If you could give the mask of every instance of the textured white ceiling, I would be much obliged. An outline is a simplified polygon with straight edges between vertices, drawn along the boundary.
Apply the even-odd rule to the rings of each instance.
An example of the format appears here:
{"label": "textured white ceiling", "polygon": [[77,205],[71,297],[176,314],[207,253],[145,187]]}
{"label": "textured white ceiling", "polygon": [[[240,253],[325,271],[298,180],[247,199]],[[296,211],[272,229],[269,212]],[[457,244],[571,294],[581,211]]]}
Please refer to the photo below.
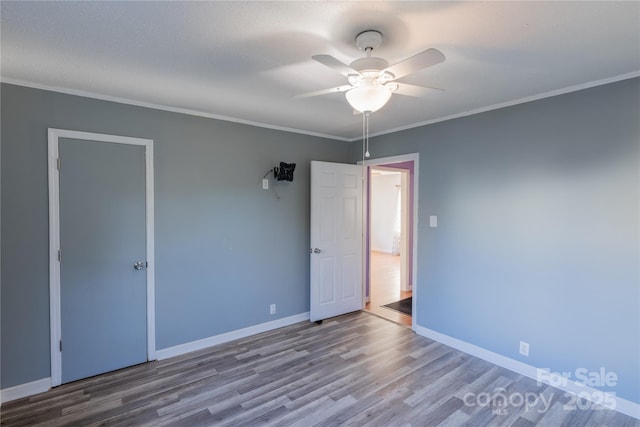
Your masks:
{"label": "textured white ceiling", "polygon": [[358,138],[362,130],[361,117],[353,115],[342,93],[303,99],[292,98],[297,94],[346,84],[346,78],[310,59],[313,54],[330,54],[347,63],[363,54],[354,45],[355,34],[370,28],[384,33],[383,45],[374,53],[394,63],[432,46],[445,53],[447,61],[402,79],[406,83],[446,88],[422,99],[395,95],[384,108],[372,115],[371,132],[376,134],[477,111],[605,81],[640,75],[640,2],[418,2],[215,1],[211,2],[17,2],[4,0],[0,3],[1,75],[3,81],[158,106],[346,139]]}

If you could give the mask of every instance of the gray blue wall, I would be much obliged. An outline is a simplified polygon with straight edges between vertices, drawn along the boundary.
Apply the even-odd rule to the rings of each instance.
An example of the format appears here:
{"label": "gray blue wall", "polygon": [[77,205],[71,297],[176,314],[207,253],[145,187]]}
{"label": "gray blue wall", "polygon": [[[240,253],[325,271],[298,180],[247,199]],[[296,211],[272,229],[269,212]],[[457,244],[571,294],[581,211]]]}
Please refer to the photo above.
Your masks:
{"label": "gray blue wall", "polygon": [[[640,254],[639,250],[640,82],[638,78],[379,137],[371,139],[372,158],[419,152],[419,237],[417,321],[419,325],[523,362],[556,372],[605,368],[618,374],[618,386],[614,390],[619,397],[640,403]],[[530,357],[518,354],[519,340],[530,342]],[[428,215],[438,215],[438,229],[428,228]],[[357,146],[352,159],[357,161],[360,150]]]}
{"label": "gray blue wall", "polygon": [[[47,144],[47,128],[52,127],[154,139],[155,143],[155,215],[157,348],[161,349],[276,319],[306,312],[309,308],[309,160],[344,162],[349,161],[350,143],[56,93],[3,84],[1,96],[1,182],[2,228],[1,255],[1,387],[5,388],[50,376],[49,343]],[[275,184],[280,200],[272,192],[261,190],[262,175],[280,161],[297,163],[294,182]],[[269,303],[277,303],[277,315],[269,315]]]}
{"label": "gray blue wall", "polygon": [[[417,324],[538,367],[560,372],[603,367],[619,375],[617,395],[640,404],[640,278],[639,251],[640,79],[635,79],[374,138],[370,147],[374,157],[420,152],[420,199]],[[49,377],[48,248],[46,149],[46,127],[57,127],[155,139],[157,342],[160,349],[308,310],[308,160],[345,161],[358,159],[358,142],[351,157],[346,143],[2,84],[1,178],[2,192],[1,388]],[[259,188],[262,175],[279,160],[298,162],[295,182],[277,187],[282,200]],[[532,353],[528,358],[518,355],[518,341],[529,341]],[[438,229],[428,228],[428,215],[439,215]],[[278,316],[268,316],[268,303],[278,303]]]}

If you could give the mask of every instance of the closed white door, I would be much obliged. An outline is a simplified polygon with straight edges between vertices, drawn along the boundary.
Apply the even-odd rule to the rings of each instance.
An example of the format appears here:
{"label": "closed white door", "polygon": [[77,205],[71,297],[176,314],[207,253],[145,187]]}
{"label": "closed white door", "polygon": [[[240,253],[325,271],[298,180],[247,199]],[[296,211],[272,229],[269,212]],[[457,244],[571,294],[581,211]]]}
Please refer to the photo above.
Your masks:
{"label": "closed white door", "polygon": [[356,165],[311,161],[311,210],[310,321],[317,321],[362,309],[364,303],[362,295],[363,287],[362,279],[363,239],[362,167]]}

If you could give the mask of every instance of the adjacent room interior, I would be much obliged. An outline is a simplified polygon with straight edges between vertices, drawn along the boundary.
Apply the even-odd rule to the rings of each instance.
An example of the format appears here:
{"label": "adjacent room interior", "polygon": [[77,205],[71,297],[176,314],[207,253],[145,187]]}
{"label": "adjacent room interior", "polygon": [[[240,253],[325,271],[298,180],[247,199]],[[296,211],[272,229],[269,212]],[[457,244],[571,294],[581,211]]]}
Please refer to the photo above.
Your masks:
{"label": "adjacent room interior", "polygon": [[409,198],[410,176],[408,169],[396,168],[392,166],[370,166],[367,178],[369,183],[368,196],[368,247],[366,264],[369,266],[365,286],[368,291],[365,310],[406,326],[411,326],[412,299],[410,261],[412,257],[412,247],[409,233],[412,232]]}
{"label": "adjacent room interior", "polygon": [[[340,425],[344,424],[505,425],[640,425],[640,32],[640,2],[216,2],[28,2],[0,1],[0,139],[1,256],[0,287],[0,419],[3,425],[64,424]],[[531,392],[538,406],[476,399],[503,390],[514,399]]]}

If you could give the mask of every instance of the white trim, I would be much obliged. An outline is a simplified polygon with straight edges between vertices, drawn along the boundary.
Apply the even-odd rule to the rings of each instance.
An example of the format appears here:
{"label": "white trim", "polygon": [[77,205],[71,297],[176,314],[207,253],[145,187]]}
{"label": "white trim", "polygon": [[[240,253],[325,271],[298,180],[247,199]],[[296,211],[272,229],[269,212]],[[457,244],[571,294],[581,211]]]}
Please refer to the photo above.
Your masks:
{"label": "white trim", "polygon": [[155,230],[154,226],[155,222],[155,218],[154,214],[155,210],[154,203],[155,198],[154,191],[154,161],[153,140],[145,140],[149,142],[145,146],[146,194],[146,260],[147,264],[146,268],[147,276],[147,360],[156,360],[155,303]]}
{"label": "white trim", "polygon": [[[534,101],[570,93],[633,78],[640,77],[640,70],[608,78],[570,86],[563,88],[500,103],[478,108],[433,119],[390,129],[371,134],[370,137],[375,137],[424,126],[436,123],[473,115],[526,103]],[[362,137],[355,137],[350,139],[353,143]]]}
{"label": "white trim", "polygon": [[[199,350],[264,332],[291,325],[300,322],[309,320],[309,312],[299,314],[233,331],[203,339],[156,351],[154,347],[154,355],[160,360],[182,355],[194,351]],[[21,398],[30,396],[48,391],[53,385],[52,378],[44,378],[39,380],[0,390],[0,403],[2,403]]]}
{"label": "white trim", "polygon": [[225,333],[163,349],[155,351],[158,361],[192,352],[246,337],[290,325],[300,322],[309,320],[310,316],[309,312],[299,314],[263,323]]}
{"label": "white trim", "polygon": [[[420,335],[479,358],[504,368],[554,387],[566,392],[576,395],[580,394],[580,397],[593,396],[598,396],[600,391],[591,387],[586,386],[570,379],[562,379],[558,376],[551,375],[539,377],[539,368],[510,358],[458,339],[429,329],[415,324],[414,331]],[[609,408],[634,418],[640,419],[640,403],[636,403],[614,395],[615,404]],[[558,385],[564,382],[567,385]]]}
{"label": "white trim", "polygon": [[35,83],[9,78],[2,78],[0,82],[14,85],[43,90],[94,99],[159,110],[218,120],[235,123],[244,124],[257,127],[282,131],[348,142],[356,140],[350,138],[331,135],[283,126],[276,125],[211,113],[184,108],[173,107],[125,98],[99,94],[92,92]]}
{"label": "white trim", "polygon": [[[412,278],[412,328],[414,331],[417,326],[417,321],[418,313],[416,309],[416,305],[418,290],[418,257],[418,227],[419,219],[418,215],[419,197],[419,153],[412,153],[408,154],[380,158],[364,160],[364,166],[376,166],[386,164],[400,163],[412,161],[414,173],[413,180],[413,219]],[[365,174],[365,186],[368,186],[368,174]],[[359,160],[358,164],[362,164],[363,162]],[[367,205],[366,195],[365,191],[365,198]],[[368,256],[367,253],[362,255]]]}
{"label": "white trim", "polygon": [[[156,351],[157,360],[161,360],[181,355],[238,339],[308,320],[309,312],[292,316],[207,338]],[[449,336],[415,324],[413,330],[420,335],[479,358],[509,370],[536,380],[538,369],[532,366]],[[0,390],[0,403],[3,403],[48,391],[52,385],[51,378],[44,378],[35,381]],[[640,420],[640,404],[616,396],[616,405],[615,410],[629,416]],[[597,390],[582,385],[572,381],[568,381],[567,387],[559,387],[555,384],[552,386],[573,394],[583,391],[593,392]]]}
{"label": "white trim", "polygon": [[59,156],[59,138],[64,138],[145,146],[146,218],[146,246],[148,267],[146,276],[147,296],[147,359],[152,361],[156,359],[155,342],[155,286],[154,253],[154,207],[153,140],[113,135],[49,128],[48,133],[48,167],[49,189],[49,258],[50,320],[51,386],[61,385],[62,365],[61,354],[59,350],[59,343],[61,335],[60,288],[60,265],[58,259],[58,251],[60,247],[59,210],[59,175],[57,167],[57,160]]}
{"label": "white trim", "polygon": [[59,221],[59,176],[57,172],[58,146],[58,136],[53,129],[48,129],[48,175],[49,197],[49,282],[50,304],[50,344],[51,366],[51,379],[52,385],[57,385],[61,384],[61,356],[58,345],[61,335],[61,328],[60,321],[61,317],[60,300],[60,267],[57,256],[57,251],[60,246]]}
{"label": "white trim", "polygon": [[[348,142],[354,142],[359,140],[362,136],[346,137],[332,135],[275,125],[195,110],[174,107],[100,94],[91,92],[23,81],[0,76],[0,82],[15,85],[83,97],[154,109],[243,124],[270,129]],[[369,136],[374,137],[445,121],[472,115],[542,99],[569,93],[633,78],[640,77],[640,70],[607,78],[588,82],[517,99],[432,119],[374,133]]]}
{"label": "white trim", "polygon": [[51,387],[51,378],[44,378],[42,379],[19,385],[0,390],[0,403],[4,403],[48,391]]}

